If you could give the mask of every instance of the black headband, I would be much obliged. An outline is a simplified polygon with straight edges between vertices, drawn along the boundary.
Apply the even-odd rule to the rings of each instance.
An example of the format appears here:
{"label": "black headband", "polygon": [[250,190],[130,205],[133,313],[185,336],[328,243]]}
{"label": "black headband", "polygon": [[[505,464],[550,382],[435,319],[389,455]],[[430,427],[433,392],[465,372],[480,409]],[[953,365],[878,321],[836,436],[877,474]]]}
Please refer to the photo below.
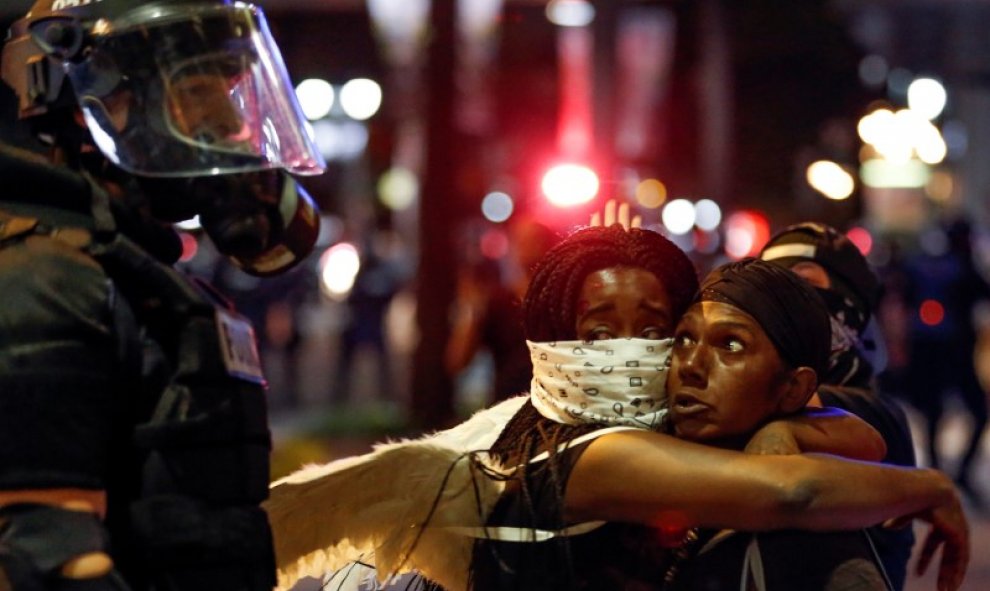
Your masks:
{"label": "black headband", "polygon": [[820,296],[805,282],[792,272],[777,265],[757,259],[746,259],[717,267],[703,280],[697,301],[717,301],[733,305],[754,318],[776,347],[782,358],[793,367],[807,366],[815,370],[820,379],[825,374],[830,351],[830,324],[826,307]]}

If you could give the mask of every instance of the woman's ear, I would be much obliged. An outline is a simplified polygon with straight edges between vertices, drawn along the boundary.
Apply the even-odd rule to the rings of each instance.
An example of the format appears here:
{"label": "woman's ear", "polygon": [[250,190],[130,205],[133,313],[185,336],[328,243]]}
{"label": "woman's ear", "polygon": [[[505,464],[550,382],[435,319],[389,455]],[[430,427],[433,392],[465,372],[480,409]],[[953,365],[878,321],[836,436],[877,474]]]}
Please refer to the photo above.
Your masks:
{"label": "woman's ear", "polygon": [[784,391],[779,403],[779,411],[784,414],[790,414],[803,409],[816,390],[818,383],[816,372],[812,368],[805,366],[801,366],[791,371],[784,385]]}

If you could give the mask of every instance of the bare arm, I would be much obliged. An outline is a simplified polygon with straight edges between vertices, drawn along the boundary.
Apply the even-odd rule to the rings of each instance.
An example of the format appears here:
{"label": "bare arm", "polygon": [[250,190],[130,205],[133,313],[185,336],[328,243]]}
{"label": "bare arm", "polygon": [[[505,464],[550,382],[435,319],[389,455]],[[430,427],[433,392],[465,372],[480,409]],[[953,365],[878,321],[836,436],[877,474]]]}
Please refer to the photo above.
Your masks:
{"label": "bare arm", "polygon": [[852,529],[877,524],[890,518],[919,512],[952,499],[954,491],[949,479],[933,470],[907,469],[804,455],[780,456],[761,456],[723,450],[683,441],[659,433],[630,431],[607,435],[593,441],[577,461],[566,488],[565,507],[568,517],[650,523],[659,512],[679,511],[695,525],[753,530],[796,528],[819,530]]}
{"label": "bare arm", "polygon": [[706,447],[652,432],[629,431],[607,435],[591,443],[575,464],[565,491],[565,517],[570,520],[603,520],[656,524],[670,515],[682,523],[707,527],[759,530],[794,528],[822,531],[867,527],[900,515],[914,515],[932,522],[936,529],[929,537],[933,549],[945,543],[940,571],[940,589],[953,589],[963,577],[969,554],[968,532],[959,499],[949,479],[935,470],[904,468],[805,455],[768,456],[752,455]]}
{"label": "bare arm", "polygon": [[841,409],[831,408],[808,408],[799,414],[769,422],[753,435],[744,451],[748,453],[767,455],[777,455],[807,452],[827,453],[858,460],[879,461],[886,456],[886,444],[878,431],[862,419]]}

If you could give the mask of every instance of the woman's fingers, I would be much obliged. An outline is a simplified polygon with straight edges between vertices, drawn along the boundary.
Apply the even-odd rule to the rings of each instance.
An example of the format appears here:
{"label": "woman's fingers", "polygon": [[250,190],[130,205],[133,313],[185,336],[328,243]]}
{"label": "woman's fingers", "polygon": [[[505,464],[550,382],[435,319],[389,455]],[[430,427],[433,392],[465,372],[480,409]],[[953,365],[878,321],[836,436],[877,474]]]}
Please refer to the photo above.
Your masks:
{"label": "woman's fingers", "polygon": [[594,227],[599,226],[609,227],[616,223],[620,224],[626,231],[632,228],[641,228],[642,224],[642,219],[640,215],[631,216],[629,203],[624,203],[618,204],[615,199],[610,199],[605,202],[602,212],[596,211],[591,214],[589,225]]}
{"label": "woman's fingers", "polygon": [[616,221],[616,201],[613,199],[609,199],[606,203],[604,209],[604,226],[609,227],[613,225]]}
{"label": "woman's fingers", "polygon": [[621,203],[618,208],[617,221],[624,229],[628,230],[630,227],[630,211],[628,203]]}

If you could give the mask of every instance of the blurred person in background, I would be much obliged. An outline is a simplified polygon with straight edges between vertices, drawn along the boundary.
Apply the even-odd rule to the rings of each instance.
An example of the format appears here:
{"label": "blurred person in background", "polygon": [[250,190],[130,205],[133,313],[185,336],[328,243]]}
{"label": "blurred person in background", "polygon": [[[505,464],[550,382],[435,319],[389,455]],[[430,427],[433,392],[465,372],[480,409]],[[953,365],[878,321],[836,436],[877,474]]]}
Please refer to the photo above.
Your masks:
{"label": "blurred person in background", "polygon": [[533,266],[558,239],[552,230],[535,219],[524,217],[510,222],[509,231],[510,266],[504,271],[490,263],[463,266],[458,275],[457,292],[452,311],[452,327],[445,354],[445,366],[451,376],[456,376],[472,362],[479,351],[485,350],[491,354],[493,365],[493,382],[490,402],[497,402],[527,391],[533,374],[529,352],[520,336],[522,329],[521,302],[530,281]]}
{"label": "blurred person in background", "polygon": [[330,397],[333,403],[342,404],[354,402],[355,371],[358,366],[357,359],[362,352],[370,352],[373,356],[373,364],[378,396],[391,396],[393,389],[393,372],[386,318],[391,303],[402,287],[404,277],[390,251],[391,235],[386,232],[378,231],[365,240],[361,252],[360,266],[352,286],[345,299],[345,319],[339,335],[336,382]]}
{"label": "blurred person in background", "polygon": [[311,252],[319,222],[310,198],[288,173],[322,173],[323,163],[310,140],[284,66],[260,8],[218,0],[100,1],[38,0],[25,17],[14,23],[4,45],[0,75],[18,96],[18,113],[47,150],[48,156],[0,145],[0,176],[6,184],[0,203],[0,395],[0,588],[7,590],[260,591],[272,588],[275,578],[270,528],[260,505],[268,493],[270,440],[264,379],[251,324],[213,288],[172,268],[183,248],[171,224],[198,216],[216,249],[246,272],[265,277],[286,271]]}
{"label": "blurred person in background", "polygon": [[939,436],[947,396],[953,393],[958,395],[971,422],[971,430],[955,473],[955,480],[976,507],[987,510],[987,501],[975,485],[974,468],[988,420],[987,395],[977,376],[974,359],[977,336],[973,312],[979,303],[990,300],[990,287],[977,269],[972,254],[970,222],[958,218],[944,227],[945,248],[923,250],[905,259],[906,282],[904,295],[906,307],[910,314],[908,357],[903,383],[909,400],[925,417],[928,454],[932,465],[938,467],[945,463],[938,450]]}
{"label": "blurred person in background", "polygon": [[[858,248],[842,233],[824,224],[807,222],[790,226],[772,236],[761,252],[761,258],[789,269],[812,285],[828,307],[831,330],[831,352],[827,369],[821,377],[819,389],[808,404],[844,409],[864,419],[880,433],[888,446],[883,462],[906,466],[916,465],[910,429],[904,411],[896,402],[877,390],[873,366],[868,357],[880,344],[870,341],[877,332],[868,330],[881,294],[880,281]],[[893,589],[902,590],[914,540],[911,527],[893,529],[878,527],[870,530]]]}

